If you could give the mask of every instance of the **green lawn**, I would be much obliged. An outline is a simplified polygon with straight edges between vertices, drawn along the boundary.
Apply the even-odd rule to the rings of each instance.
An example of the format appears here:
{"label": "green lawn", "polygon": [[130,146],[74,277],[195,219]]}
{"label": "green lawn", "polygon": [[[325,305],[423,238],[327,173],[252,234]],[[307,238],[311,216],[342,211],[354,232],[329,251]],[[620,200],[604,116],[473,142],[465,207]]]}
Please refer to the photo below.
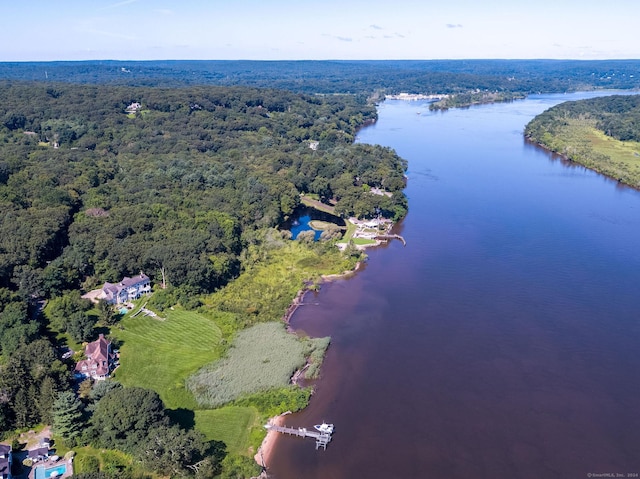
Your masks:
{"label": "green lawn", "polygon": [[357,229],[356,225],[347,220],[346,223],[346,230],[340,243],[348,243],[350,239],[352,239],[353,235]]}
{"label": "green lawn", "polygon": [[636,187],[640,187],[640,143],[631,141],[621,141],[611,137],[607,136],[601,131],[594,128],[589,131],[587,137],[592,147],[598,152],[608,157],[609,161],[605,164],[598,165],[601,172],[615,178],[621,178],[627,183]]}
{"label": "green lawn", "polygon": [[376,244],[376,241],[371,239],[363,238],[353,238],[352,240],[355,245],[369,245]]}
{"label": "green lawn", "polygon": [[182,408],[195,409],[197,405],[191,394],[184,388],[184,380],[200,368],[218,358],[221,350],[221,332],[214,320],[195,312],[177,309],[162,313],[166,320],[159,320],[140,314],[135,317],[126,316],[121,323],[123,330],[113,328],[112,333],[121,342],[121,365],[115,372],[115,379],[126,385],[143,387],[152,389],[159,393],[167,408]]}
{"label": "green lawn", "polygon": [[251,429],[256,426],[259,418],[258,411],[252,407],[246,407],[229,406],[213,410],[201,410],[195,411],[195,419],[196,429],[203,433],[207,440],[223,441],[227,446],[228,452],[236,454],[245,455],[249,454],[254,451],[249,451],[249,440]]}

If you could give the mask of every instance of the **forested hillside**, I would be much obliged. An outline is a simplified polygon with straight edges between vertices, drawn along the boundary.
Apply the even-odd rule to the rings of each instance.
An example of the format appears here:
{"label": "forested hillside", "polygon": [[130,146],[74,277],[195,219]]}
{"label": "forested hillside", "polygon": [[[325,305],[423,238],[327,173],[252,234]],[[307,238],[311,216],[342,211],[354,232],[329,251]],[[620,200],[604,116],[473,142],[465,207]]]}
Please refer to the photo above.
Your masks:
{"label": "forested hillside", "polygon": [[421,60],[400,61],[396,60],[372,61],[238,61],[113,61],[0,63],[0,78],[10,79],[81,83],[159,86],[212,85],[234,86],[241,85],[265,88],[275,88],[312,94],[348,93],[369,95],[375,92],[390,94],[402,92],[419,93],[468,93],[478,91],[531,93],[540,92],[558,92],[597,89],[625,89],[640,88],[640,61],[636,60]]}
{"label": "forested hillside", "polygon": [[640,187],[640,95],[616,95],[563,103],[552,108],[539,115],[526,126],[525,133],[526,137],[539,144],[570,159],[634,187]]}
{"label": "forested hillside", "polygon": [[[5,84],[0,90],[1,127],[0,192],[3,214],[0,226],[0,287],[19,288],[27,296],[47,296],[80,286],[83,281],[95,284],[144,271],[154,275],[162,266],[173,285],[187,285],[195,292],[212,291],[237,274],[244,239],[255,229],[276,225],[299,204],[299,193],[316,193],[325,198],[336,198],[338,209],[347,214],[402,216],[407,205],[402,192],[405,164],[389,149],[351,144],[357,127],[375,118],[375,109],[346,96],[319,98],[274,91],[233,88],[197,88],[166,90],[144,88],[61,85]],[[395,192],[393,198],[364,194],[364,184]],[[141,105],[133,114],[124,112],[133,102]],[[309,140],[319,141],[317,150],[310,149]]]}
{"label": "forested hillside", "polygon": [[[298,289],[319,271],[340,272],[351,267],[359,252],[340,253],[332,244],[294,244],[274,229],[299,205],[301,193],[333,204],[342,215],[402,217],[408,206],[403,192],[406,163],[388,148],[352,143],[358,127],[376,119],[375,108],[360,97],[342,95],[316,96],[243,87],[210,87],[162,88],[6,81],[0,84],[0,387],[0,433],[49,423],[69,447],[87,444],[124,451],[129,462],[114,469],[111,477],[131,477],[125,469],[141,463],[149,471],[160,469],[192,476],[198,463],[197,477],[212,477],[224,470],[233,478],[237,461],[253,471],[245,436],[225,460],[231,463],[221,469],[220,462],[226,453],[214,442],[207,442],[193,430],[194,400],[184,388],[186,377],[224,353],[236,332],[256,322],[279,320]],[[142,272],[148,274],[157,290],[165,278],[169,287],[155,293],[151,302],[158,311],[171,308],[172,320],[126,323],[103,303],[93,309],[80,293]],[[98,331],[108,334],[113,327],[111,338],[122,343],[124,357],[116,379],[129,386],[124,392],[116,382],[100,388],[81,383],[78,398],[73,392],[72,368],[82,356],[81,342],[96,338]],[[217,441],[219,431],[239,438],[247,426],[222,426],[212,419],[227,416],[257,418],[280,405],[305,404],[310,392],[286,388],[251,397],[231,412],[199,411],[198,430]],[[80,471],[110,470],[87,452],[77,462]],[[109,439],[99,433],[117,409],[123,408],[118,430]],[[123,400],[133,394],[148,402],[148,411],[140,412],[134,402]],[[164,361],[165,374],[143,373],[140,364],[156,368]],[[62,357],[63,347],[74,346],[75,358]],[[169,420],[165,405],[179,410]],[[390,195],[371,194],[371,188],[380,188]],[[130,389],[141,384],[155,391]],[[154,355],[162,342],[166,352]],[[166,327],[175,332],[170,335],[160,333]],[[136,413],[145,425],[135,424]],[[201,306],[201,314],[189,311]]]}

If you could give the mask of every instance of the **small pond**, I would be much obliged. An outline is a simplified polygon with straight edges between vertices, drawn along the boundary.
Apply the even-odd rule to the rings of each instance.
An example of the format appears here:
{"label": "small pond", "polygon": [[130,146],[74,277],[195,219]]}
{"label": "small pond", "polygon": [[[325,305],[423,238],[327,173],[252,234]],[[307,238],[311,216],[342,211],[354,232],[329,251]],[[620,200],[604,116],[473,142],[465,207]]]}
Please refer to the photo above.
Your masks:
{"label": "small pond", "polygon": [[309,207],[299,207],[294,212],[289,219],[282,224],[280,228],[283,230],[290,230],[292,234],[291,239],[295,240],[300,233],[304,231],[314,231],[315,235],[314,240],[316,241],[319,239],[322,232],[320,231],[313,230],[309,223],[315,220],[334,223],[335,224],[342,227],[346,225],[345,221],[341,218]]}

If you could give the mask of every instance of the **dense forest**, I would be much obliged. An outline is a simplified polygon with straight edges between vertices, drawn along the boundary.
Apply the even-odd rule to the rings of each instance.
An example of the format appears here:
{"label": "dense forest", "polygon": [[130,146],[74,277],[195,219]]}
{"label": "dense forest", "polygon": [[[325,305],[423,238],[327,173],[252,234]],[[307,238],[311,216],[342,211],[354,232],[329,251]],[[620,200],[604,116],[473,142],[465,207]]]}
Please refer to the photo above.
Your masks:
{"label": "dense forest", "polygon": [[[56,334],[67,333],[70,342],[95,339],[98,330],[107,332],[118,320],[103,303],[93,315],[81,292],[145,271],[157,287],[165,278],[170,287],[156,297],[156,306],[199,305],[193,298],[219,290],[266,256],[261,241],[284,245],[282,238],[271,240],[274,230],[299,204],[302,193],[332,204],[341,215],[403,217],[408,206],[403,192],[406,163],[388,148],[352,143],[358,127],[376,119],[376,109],[359,96],[312,96],[283,91],[236,87],[207,87],[165,88],[5,81],[0,88],[0,432],[50,423],[69,445],[86,444],[123,450],[151,469],[175,470],[175,475],[194,474],[205,478],[220,473],[215,448],[192,430],[184,430],[167,417],[162,402],[148,390],[81,390],[78,398],[72,392],[72,363],[62,360]],[[285,312],[280,298],[296,294],[283,287],[276,301],[270,300],[276,315]],[[111,421],[120,402],[124,415],[117,425],[106,426],[99,421]],[[225,339],[254,318],[225,327]],[[133,417],[142,403],[148,404],[148,416]],[[102,428],[112,428],[112,437],[95,433]],[[372,195],[371,188],[383,189],[389,195]],[[226,311],[234,311],[233,300],[225,299]],[[127,399],[137,395],[139,400],[126,409]],[[293,288],[303,283],[292,275]]]}
{"label": "dense forest", "polygon": [[[342,272],[361,257],[353,247],[340,254],[332,243],[292,242],[276,228],[300,206],[302,194],[329,204],[342,216],[402,218],[406,213],[405,178],[406,162],[388,148],[353,143],[358,128],[377,119],[374,101],[398,92],[456,94],[443,108],[485,101],[508,101],[533,92],[640,88],[640,62],[634,61],[331,61],[313,62],[189,61],[121,62],[117,61],[0,63],[0,405],[0,434],[51,424],[62,452],[77,445],[95,448],[76,457],[78,477],[146,477],[159,469],[172,476],[247,477],[256,466],[239,445],[235,454],[194,428],[229,416],[257,418],[304,406],[311,392],[286,386],[249,394],[245,384],[228,391],[207,391],[198,381],[209,376],[228,375],[226,367],[259,356],[254,335],[271,340],[264,332],[249,329],[254,323],[278,320],[303,283],[312,286],[318,271]],[[537,142],[559,137],[548,125],[581,122],[582,132],[600,131],[626,142],[638,139],[637,98],[572,106],[546,113],[529,126],[526,133]],[[150,275],[155,291],[148,305],[172,319],[165,321],[123,319],[105,304],[91,305],[80,293],[142,272]],[[73,361],[82,358],[82,342],[94,339],[99,332],[108,334],[124,351],[115,381],[77,383],[72,376]],[[139,365],[159,362],[153,351],[163,342],[164,375],[150,373]],[[323,348],[306,345],[293,364],[284,364],[285,376],[310,353],[318,355]],[[227,402],[237,409],[220,413],[202,405]],[[245,329],[250,345],[230,345]],[[71,359],[61,354],[72,344],[77,354]],[[567,148],[549,143],[548,147],[566,154]],[[226,399],[209,399],[220,392],[230,393]],[[200,349],[200,337],[209,339],[208,347]],[[223,364],[213,362],[232,350]]]}
{"label": "dense forest", "polygon": [[[197,292],[212,291],[237,275],[244,238],[257,228],[277,225],[298,206],[300,193],[312,193],[337,202],[337,209],[347,215],[383,215],[396,218],[404,215],[406,204],[403,194],[405,163],[388,149],[352,143],[357,127],[375,118],[375,110],[352,97],[304,97],[292,93],[240,88],[195,88],[175,90],[67,85],[6,84],[0,91],[2,108],[2,157],[0,161],[0,199],[4,213],[0,225],[0,287],[17,288],[26,296],[50,296],[87,282],[117,281],[123,276],[165,268],[173,285],[187,285]],[[367,194],[361,186],[381,187],[395,194],[392,198]],[[141,106],[129,115],[124,110],[134,102]],[[317,150],[310,149],[309,140],[319,141]]]}
{"label": "dense forest", "polygon": [[549,109],[536,117],[526,126],[525,134],[528,139],[564,156],[570,160],[577,162],[636,188],[640,187],[640,95],[614,95],[577,101],[566,102]]}
{"label": "dense forest", "polygon": [[467,93],[477,91],[525,93],[577,91],[595,89],[640,89],[640,60],[611,60],[591,61],[569,60],[454,60],[388,61],[112,61],[0,63],[0,78],[58,82],[91,83],[149,86],[219,85],[228,86],[240,85],[264,88],[274,88],[313,94],[349,93],[354,94],[395,94],[401,92],[436,94]]}

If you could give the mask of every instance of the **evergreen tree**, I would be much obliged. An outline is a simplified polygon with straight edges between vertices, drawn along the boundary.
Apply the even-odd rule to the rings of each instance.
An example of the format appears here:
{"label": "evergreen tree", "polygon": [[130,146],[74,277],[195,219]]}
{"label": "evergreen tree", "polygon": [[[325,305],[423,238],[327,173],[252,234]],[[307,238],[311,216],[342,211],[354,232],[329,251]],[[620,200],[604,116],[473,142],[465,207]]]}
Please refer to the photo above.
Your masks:
{"label": "evergreen tree", "polygon": [[53,405],[52,413],[53,423],[53,432],[60,435],[71,444],[74,444],[76,439],[79,435],[83,425],[83,417],[82,404],[72,391],[63,391],[58,396]]}
{"label": "evergreen tree", "polygon": [[72,313],[68,318],[67,330],[74,340],[80,342],[84,342],[90,340],[94,333],[95,320],[85,312],[81,311]]}
{"label": "evergreen tree", "polygon": [[14,403],[13,407],[15,418],[15,424],[17,428],[23,428],[29,426],[30,412],[30,406],[28,398],[27,392],[24,388],[20,388],[17,392],[14,398]]}
{"label": "evergreen tree", "polygon": [[39,394],[36,399],[36,403],[41,422],[47,424],[51,424],[52,420],[52,408],[57,396],[57,390],[55,382],[49,375],[43,379],[40,385],[40,389]]}
{"label": "evergreen tree", "polygon": [[94,384],[90,393],[89,398],[94,402],[98,401],[112,390],[117,389],[122,387],[120,383],[112,379],[107,379],[102,381],[98,381]]}

